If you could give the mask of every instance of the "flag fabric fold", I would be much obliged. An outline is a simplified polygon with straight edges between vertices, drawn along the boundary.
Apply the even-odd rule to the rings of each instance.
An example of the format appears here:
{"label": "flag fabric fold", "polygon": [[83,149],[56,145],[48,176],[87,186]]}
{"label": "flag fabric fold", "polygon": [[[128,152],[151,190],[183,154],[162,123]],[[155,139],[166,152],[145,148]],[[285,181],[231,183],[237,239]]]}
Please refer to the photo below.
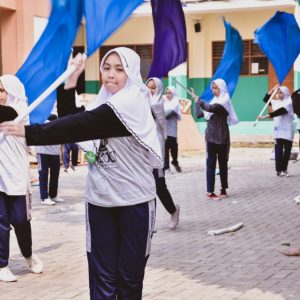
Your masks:
{"label": "flag fabric fold", "polygon": [[282,83],[292,67],[300,52],[300,29],[294,15],[284,12],[277,11],[273,17],[263,25],[255,31],[255,41],[271,62],[275,70],[280,85]]}
{"label": "flag fabric fold", "polygon": [[[82,0],[52,0],[52,8],[47,25],[44,31],[22,66],[21,66],[16,75],[22,82],[25,87],[29,105],[57,79],[66,69],[71,52],[72,45],[76,37],[77,31],[83,15],[83,5]],[[37,107],[30,115],[30,124],[43,123],[48,117],[52,109],[56,99],[56,93],[55,91],[47,97],[42,104]]]}
{"label": "flag fabric fold", "polygon": [[98,49],[103,42],[117,29],[123,24],[133,11],[135,9],[144,1],[142,0],[84,0],[84,14],[86,21],[86,29],[87,51],[87,55],[90,56],[94,51]]}
{"label": "flag fabric fold", "polygon": [[241,37],[239,33],[230,23],[223,19],[226,32],[226,40],[222,58],[220,63],[208,86],[207,86],[205,90],[200,97],[200,98],[206,102],[210,102],[212,100],[213,96],[210,86],[212,82],[218,78],[223,79],[226,83],[230,97],[233,95],[236,86],[239,78],[242,62],[242,41]]}
{"label": "flag fabric fold", "polygon": [[187,51],[186,46],[187,42],[186,27],[184,15],[181,2],[180,0],[151,0],[152,11],[155,34],[154,41],[154,50],[153,61],[147,78],[154,77],[158,77],[160,78],[167,75],[170,70],[182,63],[186,61]]}

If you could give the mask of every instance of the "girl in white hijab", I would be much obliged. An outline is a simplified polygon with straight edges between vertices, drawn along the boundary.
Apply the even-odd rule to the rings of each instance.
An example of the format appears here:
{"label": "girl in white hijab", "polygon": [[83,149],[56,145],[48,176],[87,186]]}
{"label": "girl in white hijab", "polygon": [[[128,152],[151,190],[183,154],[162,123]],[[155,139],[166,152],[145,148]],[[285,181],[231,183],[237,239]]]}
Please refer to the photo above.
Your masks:
{"label": "girl in white hijab", "polygon": [[278,86],[278,85],[269,91],[269,93],[263,98],[266,103],[275,89],[277,90],[274,96],[271,100],[269,110],[269,114],[264,116],[260,116],[259,119],[264,120],[262,119],[273,118],[274,122],[274,129],[275,151],[275,164],[276,172],[277,176],[282,177],[289,177],[290,175],[287,170],[292,147],[293,140],[294,136],[294,128],[293,124],[294,116],[292,101],[289,90],[286,86]]}
{"label": "girl in white hijab", "polygon": [[[226,190],[228,187],[228,160],[230,144],[230,134],[228,125],[234,125],[238,123],[238,119],[231,102],[225,81],[221,79],[216,79],[211,83],[211,87],[214,97],[209,104],[198,98],[195,94],[194,98],[196,102],[195,109],[196,118],[199,118],[204,116],[207,121],[207,127],[205,133],[207,156],[206,163],[207,171],[206,169],[207,185],[207,198],[213,200],[219,200],[228,196]],[[214,191],[215,187],[216,162],[218,158],[221,183],[221,188],[220,195],[216,195]]]}
{"label": "girl in white hijab", "polygon": [[[227,121],[229,126],[230,125],[234,125],[238,124],[239,121],[232,104],[231,101],[227,88],[226,82],[222,79],[216,79],[210,84],[212,90],[213,88],[213,84],[217,85],[217,86],[220,90],[220,92],[218,96],[214,95],[214,98],[210,101],[209,105],[216,104],[214,103],[219,104],[225,108],[228,114]],[[204,112],[204,116],[206,120],[209,120],[213,114],[213,113],[205,111]]]}
{"label": "girl in white hijab", "polygon": [[167,139],[165,146],[165,159],[164,168],[167,173],[171,172],[170,171],[169,152],[171,152],[172,160],[171,164],[174,166],[177,172],[182,172],[181,168],[178,162],[178,152],[177,131],[178,131],[177,127],[178,120],[182,119],[181,118],[181,110],[179,101],[175,87],[171,86],[168,86],[165,91],[166,93],[164,101],[164,107],[166,118]]}
{"label": "girl in white hijab", "polygon": [[[162,98],[163,86],[162,81],[158,78],[154,77],[147,80],[146,85],[149,89],[151,94],[151,101],[150,101],[152,113],[154,117],[157,127],[157,132],[160,143],[161,148],[163,154],[165,149],[165,141],[167,136],[166,131],[166,123],[164,107],[164,102]],[[172,231],[176,229],[179,222],[179,213],[180,209],[179,205],[175,205],[171,195],[167,187],[165,180],[164,172],[162,168],[161,169],[155,168],[153,172],[156,184],[156,190],[157,194],[163,205],[168,212],[172,216],[169,223],[169,227]]]}
{"label": "girl in white hijab", "polygon": [[150,252],[150,243],[153,231],[155,218],[155,200],[156,192],[154,178],[152,172],[153,168],[162,168],[162,156],[156,130],[156,126],[151,113],[150,104],[150,94],[147,88],[143,83],[140,73],[140,58],[132,49],[121,47],[109,51],[101,61],[100,70],[103,84],[94,105],[94,109],[64,117],[45,124],[24,127],[7,122],[0,127],[6,134],[17,134],[26,137],[27,143],[33,145],[60,144],[93,140],[81,146],[86,150],[89,171],[87,176],[85,193],[87,216],[87,253],[89,266],[90,294],[91,299],[141,299],[145,266]]}
{"label": "girl in white hijab", "polygon": [[[32,245],[31,226],[30,222],[31,216],[30,212],[31,206],[29,187],[29,163],[26,143],[24,138],[12,136],[8,136],[0,140],[0,237],[0,281],[8,282],[17,281],[17,277],[13,275],[8,267],[9,255],[9,247],[10,225],[13,226],[21,252],[25,258],[32,273],[40,273],[44,270],[41,262],[36,255],[32,254]],[[16,118],[19,114],[27,111],[27,100],[24,87],[18,78],[12,75],[4,75],[0,77],[0,122],[12,120]]]}

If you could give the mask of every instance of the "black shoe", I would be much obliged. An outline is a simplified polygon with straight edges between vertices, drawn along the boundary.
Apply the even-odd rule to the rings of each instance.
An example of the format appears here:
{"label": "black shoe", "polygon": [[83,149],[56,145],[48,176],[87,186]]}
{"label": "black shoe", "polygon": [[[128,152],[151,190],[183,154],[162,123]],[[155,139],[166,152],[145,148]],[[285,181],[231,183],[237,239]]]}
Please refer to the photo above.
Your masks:
{"label": "black shoe", "polygon": [[219,197],[222,198],[227,198],[228,196],[227,191],[226,193],[226,189],[222,189],[221,188]]}
{"label": "black shoe", "polygon": [[175,169],[178,173],[182,172],[182,170],[178,163],[176,164],[173,163],[175,162],[171,162],[171,163],[175,168]]}

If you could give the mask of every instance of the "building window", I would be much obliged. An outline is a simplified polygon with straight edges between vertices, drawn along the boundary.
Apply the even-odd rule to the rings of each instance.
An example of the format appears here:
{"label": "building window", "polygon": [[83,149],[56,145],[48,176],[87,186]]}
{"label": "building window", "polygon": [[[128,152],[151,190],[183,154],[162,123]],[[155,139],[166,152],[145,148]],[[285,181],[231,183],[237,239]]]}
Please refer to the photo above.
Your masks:
{"label": "building window", "polygon": [[[143,79],[147,79],[148,73],[149,73],[152,62],[153,56],[153,45],[151,44],[144,44],[140,45],[124,45],[124,46],[128,48],[130,48],[136,52],[137,52],[140,57],[141,61],[141,74]],[[104,57],[107,52],[114,48],[118,47],[123,46],[123,45],[114,45],[112,46],[104,46],[100,47],[100,61]]]}
{"label": "building window", "polygon": [[[266,75],[269,73],[268,68],[268,60],[266,56],[261,51],[257,44],[253,44],[253,40],[243,40],[243,60],[241,68],[241,75],[253,76],[260,75]],[[213,74],[215,73],[221,61],[225,44],[225,41],[217,41],[212,43],[212,66]]]}

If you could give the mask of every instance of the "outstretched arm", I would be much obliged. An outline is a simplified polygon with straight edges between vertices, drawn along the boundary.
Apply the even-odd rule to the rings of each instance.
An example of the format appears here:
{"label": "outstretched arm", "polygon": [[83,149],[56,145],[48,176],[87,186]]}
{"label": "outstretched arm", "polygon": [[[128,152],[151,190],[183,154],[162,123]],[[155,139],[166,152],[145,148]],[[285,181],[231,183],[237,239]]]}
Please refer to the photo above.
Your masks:
{"label": "outstretched arm", "polygon": [[131,135],[112,110],[108,105],[104,104],[93,110],[83,112],[76,114],[67,116],[45,124],[40,124],[29,126],[25,126],[21,123],[7,122],[0,124],[0,130],[4,132],[7,135],[14,135],[26,137],[27,145],[50,145],[71,143],[103,138],[126,136]]}
{"label": "outstretched arm", "polygon": [[[208,104],[197,96],[194,92],[193,88],[192,90],[193,94],[192,97],[195,101],[196,102],[195,109],[196,117],[199,118],[203,117],[203,111],[201,110],[218,114],[228,114],[224,107],[222,105],[218,104],[211,104],[213,105]],[[198,113],[199,117],[197,115]]]}

